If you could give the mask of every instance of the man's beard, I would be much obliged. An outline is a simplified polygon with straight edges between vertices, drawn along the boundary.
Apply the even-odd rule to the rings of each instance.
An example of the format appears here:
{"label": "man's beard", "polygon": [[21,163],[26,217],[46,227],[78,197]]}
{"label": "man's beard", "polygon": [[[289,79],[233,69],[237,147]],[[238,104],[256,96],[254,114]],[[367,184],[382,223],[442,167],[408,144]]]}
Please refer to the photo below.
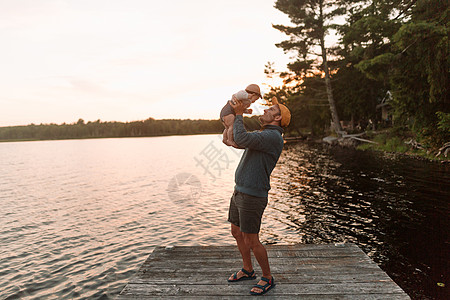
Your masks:
{"label": "man's beard", "polygon": [[258,117],[258,120],[262,126],[263,125],[265,124],[263,119],[261,119],[265,116],[263,115],[262,115]]}
{"label": "man's beard", "polygon": [[265,125],[269,123],[269,122],[266,121],[268,120],[264,120],[264,117],[267,117],[264,115],[260,115],[258,119],[261,124],[261,125]]}

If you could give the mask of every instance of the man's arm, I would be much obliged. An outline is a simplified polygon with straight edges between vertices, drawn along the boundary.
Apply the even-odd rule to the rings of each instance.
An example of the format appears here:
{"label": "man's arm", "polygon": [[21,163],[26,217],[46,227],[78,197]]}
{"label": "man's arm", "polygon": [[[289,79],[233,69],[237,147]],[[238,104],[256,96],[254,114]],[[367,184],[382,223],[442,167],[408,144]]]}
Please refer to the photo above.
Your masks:
{"label": "man's arm", "polygon": [[262,132],[247,132],[244,126],[243,121],[243,114],[246,108],[242,101],[235,98],[233,98],[234,102],[235,103],[231,102],[231,105],[235,111],[236,116],[233,127],[233,138],[236,144],[241,147],[254,149],[261,151],[268,151],[270,148],[270,143]]}
{"label": "man's arm", "polygon": [[269,150],[269,145],[270,143],[261,132],[247,132],[244,126],[243,121],[243,115],[236,115],[233,127],[233,134],[234,140],[240,147],[249,148],[261,151],[265,151]]}

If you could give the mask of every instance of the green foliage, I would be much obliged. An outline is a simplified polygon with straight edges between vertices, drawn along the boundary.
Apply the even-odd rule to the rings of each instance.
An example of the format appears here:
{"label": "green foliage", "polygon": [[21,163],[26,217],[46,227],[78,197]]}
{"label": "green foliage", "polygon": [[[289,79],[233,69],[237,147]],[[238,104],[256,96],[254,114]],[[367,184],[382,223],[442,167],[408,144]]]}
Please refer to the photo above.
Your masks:
{"label": "green foliage", "polygon": [[444,132],[450,132],[450,113],[446,113],[438,111],[436,114],[439,120],[437,125],[438,129]]}
{"label": "green foliage", "polygon": [[358,149],[363,150],[375,150],[388,152],[401,153],[407,153],[410,149],[408,145],[399,137],[395,136],[390,138],[388,134],[380,134],[375,136],[374,141],[379,144],[374,145],[374,144],[365,143],[358,146]]}
{"label": "green foliage", "polygon": [[385,53],[368,60],[363,60],[354,66],[361,71],[370,79],[383,82],[386,77],[386,75],[392,64],[394,59],[395,55],[391,53]]}
{"label": "green foliage", "polygon": [[306,77],[302,84],[302,88],[292,100],[294,103],[294,111],[301,119],[297,122],[301,123],[299,127],[304,127],[308,128],[312,135],[320,135],[324,134],[326,128],[330,127],[330,111],[327,96],[326,89],[319,75],[311,77]]}
{"label": "green foliage", "polygon": [[320,46],[324,52],[324,40],[330,29],[336,27],[332,23],[335,17],[345,13],[345,0],[279,0],[275,2],[275,8],[286,14],[290,19],[294,26],[277,25],[273,25],[274,28],[286,34],[289,39],[275,45],[283,49],[285,53],[290,52],[295,53],[297,58],[295,62],[289,64],[288,68],[298,76],[302,76],[314,74],[317,69],[325,71],[323,64],[323,54],[315,54],[317,46]]}
{"label": "green foliage", "polygon": [[442,17],[448,14],[448,2],[444,8],[442,1],[433,0],[427,3],[419,1],[410,22],[402,26],[394,36],[395,43],[393,49],[398,53],[390,75],[396,115],[403,122],[419,135],[421,141],[432,147],[441,145],[450,139],[449,131],[440,130],[438,126],[440,121],[436,112],[450,113],[450,106],[448,90],[449,55],[448,26],[449,20]]}
{"label": "green foliage", "polygon": [[[429,102],[439,102],[442,97],[447,93],[448,65],[450,61],[448,55],[449,46],[447,26],[434,22],[429,22],[419,21],[418,23],[406,24],[394,35],[395,45],[394,50],[401,51],[396,67],[404,71],[413,71],[418,72],[416,76],[425,81],[428,85],[427,96]],[[407,64],[414,61],[414,67]]]}
{"label": "green foliage", "polygon": [[377,144],[367,143],[363,143],[358,145],[357,149],[362,150],[371,150],[394,153],[395,154],[404,154],[421,157],[431,160],[447,160],[444,156],[436,157],[437,148],[432,149],[425,147],[421,149],[414,148],[409,141],[416,141],[418,137],[415,133],[410,131],[404,127],[394,127],[377,133],[372,132],[368,134],[369,138],[373,140]]}
{"label": "green foliage", "polygon": [[385,151],[394,152],[405,153],[408,149],[407,145],[398,137],[394,137],[386,141],[385,146]]}
{"label": "green foliage", "polygon": [[387,138],[388,140],[388,135],[385,133],[381,133],[383,134],[379,134],[374,137],[374,142],[375,142],[382,145],[386,144]]}
{"label": "green foliage", "polygon": [[349,23],[337,28],[343,36],[342,40],[343,48],[340,53],[370,80],[378,84],[381,91],[390,90],[393,96],[392,106],[394,111],[396,125],[405,125],[414,131],[420,141],[431,147],[441,144],[449,139],[448,130],[443,130],[438,127],[440,122],[435,112],[449,113],[450,107],[448,91],[448,77],[450,57],[448,35],[449,15],[448,1],[434,0],[420,0],[412,2],[392,1],[354,1],[361,6],[354,6],[348,19]]}
{"label": "green foliage", "polygon": [[348,61],[343,59],[342,66],[333,77],[333,89],[339,113],[343,120],[353,120],[354,123],[365,129],[365,127],[360,124],[368,124],[369,120],[375,121],[378,117],[376,107],[378,100],[382,98],[386,92],[383,83],[381,83],[368,77],[351,64],[347,65],[343,65]]}
{"label": "green foliage", "polygon": [[401,7],[401,1],[391,0],[393,1],[352,1],[348,10],[347,23],[336,27],[341,36],[340,47],[337,47],[336,52],[342,58],[337,64],[337,72],[333,77],[334,84],[332,89],[335,91],[337,107],[344,120],[353,120],[356,124],[360,124],[359,128],[363,130],[369,121],[374,122],[380,121],[381,113],[375,109],[390,88],[387,74],[392,66],[393,55],[385,52],[391,48],[392,36],[401,25],[399,20],[392,20],[393,8]]}
{"label": "green foliage", "polygon": [[[351,120],[355,123],[381,122],[381,111],[378,106],[389,90],[392,97],[389,103],[383,102],[383,109],[390,108],[389,122],[376,124],[385,126],[393,123],[398,128],[405,128],[414,135],[415,139],[429,149],[433,149],[450,140],[449,116],[450,112],[449,80],[448,76],[450,63],[449,42],[449,2],[440,0],[418,0],[414,1],[396,0],[377,1],[361,0],[278,0],[274,6],[289,16],[293,26],[275,25],[273,26],[290,37],[278,45],[286,52],[294,53],[297,59],[287,66],[292,73],[283,74],[287,85],[281,88],[288,90],[284,94],[287,103],[292,106],[293,113],[292,126],[296,128],[309,127],[311,131],[317,133],[326,126],[326,116],[320,106],[324,104],[326,89],[317,84],[322,78],[323,67],[320,54],[315,53],[320,46],[323,51],[323,38],[330,29],[335,29],[341,36],[340,44],[326,51],[334,60],[329,62],[332,91],[338,114],[345,120]],[[389,136],[383,143],[387,149],[397,148],[401,152],[405,146],[393,136]],[[344,13],[347,22],[343,25],[333,24],[333,17]],[[280,89],[274,89],[276,95],[284,95]],[[393,129],[392,133],[402,136],[402,132]]]}
{"label": "green foliage", "polygon": [[[273,25],[274,28],[286,34],[289,39],[275,45],[282,48],[286,53],[290,52],[296,55],[294,62],[288,64],[288,69],[293,73],[285,74],[285,84],[297,82],[295,87],[290,86],[292,98],[286,100],[291,104],[294,111],[293,126],[298,132],[300,124],[308,123],[313,134],[323,133],[325,126],[330,125],[329,118],[333,119],[334,129],[337,133],[342,130],[335,103],[332,86],[330,79],[331,75],[328,59],[329,52],[325,45],[325,40],[330,30],[337,27],[333,24],[334,18],[346,12],[346,0],[279,0],[275,2],[275,7],[289,17],[293,26]],[[328,106],[328,113],[322,108]],[[324,104],[322,100],[328,101],[328,105]],[[319,93],[311,92],[317,89]],[[316,82],[321,82],[319,87]],[[294,120],[301,117],[299,121]]]}
{"label": "green foliage", "polygon": [[316,136],[323,135],[330,125],[330,113],[325,86],[320,75],[311,77],[307,77],[299,84],[294,87],[272,87],[271,91],[264,96],[269,101],[274,95],[278,98],[280,102],[288,106],[291,112],[291,122],[287,130],[288,135],[304,135],[306,131]]}

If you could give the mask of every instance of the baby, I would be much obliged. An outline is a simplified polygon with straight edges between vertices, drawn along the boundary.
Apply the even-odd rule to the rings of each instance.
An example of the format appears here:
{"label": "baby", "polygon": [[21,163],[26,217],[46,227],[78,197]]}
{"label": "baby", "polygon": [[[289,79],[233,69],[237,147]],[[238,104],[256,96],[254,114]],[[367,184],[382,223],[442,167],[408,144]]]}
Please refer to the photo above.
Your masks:
{"label": "baby", "polygon": [[[235,114],[234,109],[230,106],[230,101],[238,100],[242,100],[244,104],[247,108],[253,103],[260,98],[262,98],[259,86],[255,84],[250,84],[247,88],[236,93],[232,95],[232,100],[228,101],[226,105],[222,109],[220,114],[220,118],[225,128],[223,132],[223,143],[229,146],[234,146],[232,147],[238,148],[239,146],[234,142],[233,137],[233,125],[235,118]],[[245,113],[250,113],[253,111],[250,109],[246,109]]]}

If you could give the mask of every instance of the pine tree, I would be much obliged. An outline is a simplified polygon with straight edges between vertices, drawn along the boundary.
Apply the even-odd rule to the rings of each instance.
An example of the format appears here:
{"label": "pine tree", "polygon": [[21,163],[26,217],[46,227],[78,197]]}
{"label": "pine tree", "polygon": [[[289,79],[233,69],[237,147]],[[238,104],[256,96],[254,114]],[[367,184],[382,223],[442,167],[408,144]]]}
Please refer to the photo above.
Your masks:
{"label": "pine tree", "polygon": [[[325,45],[325,40],[329,31],[333,26],[331,23],[336,16],[342,15],[345,11],[342,6],[343,1],[337,0],[277,0],[274,7],[288,15],[294,26],[276,25],[272,26],[287,35],[291,38],[276,45],[281,48],[286,52],[291,51],[295,51],[298,55],[297,61],[288,65],[289,69],[299,75],[305,75],[308,70],[315,69],[324,73],[326,90],[334,129],[340,135],[342,130],[332,91],[330,76],[330,71],[328,64],[327,49]],[[320,53],[314,53],[320,49]]]}

